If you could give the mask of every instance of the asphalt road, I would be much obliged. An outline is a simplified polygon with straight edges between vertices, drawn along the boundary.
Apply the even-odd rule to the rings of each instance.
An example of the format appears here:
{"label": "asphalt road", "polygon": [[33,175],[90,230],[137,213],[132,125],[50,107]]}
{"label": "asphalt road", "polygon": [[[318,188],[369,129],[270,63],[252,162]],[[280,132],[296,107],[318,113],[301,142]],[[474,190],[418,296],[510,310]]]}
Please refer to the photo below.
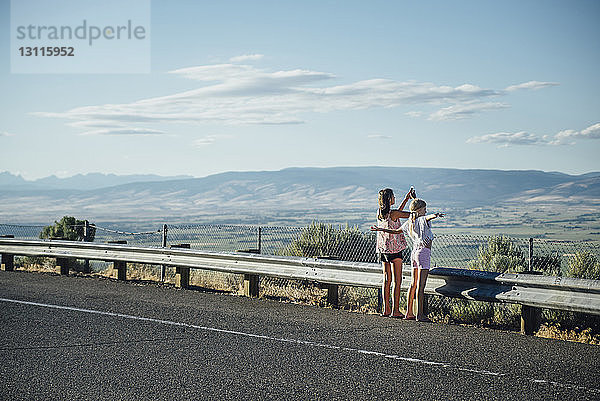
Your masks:
{"label": "asphalt road", "polygon": [[236,399],[413,399],[436,400],[459,399],[600,400],[600,347],[525,336],[514,333],[449,325],[409,322],[358,313],[192,290],[179,290],[171,287],[86,277],[68,277],[37,273],[0,271],[0,399],[107,400],[149,399],[153,400]]}

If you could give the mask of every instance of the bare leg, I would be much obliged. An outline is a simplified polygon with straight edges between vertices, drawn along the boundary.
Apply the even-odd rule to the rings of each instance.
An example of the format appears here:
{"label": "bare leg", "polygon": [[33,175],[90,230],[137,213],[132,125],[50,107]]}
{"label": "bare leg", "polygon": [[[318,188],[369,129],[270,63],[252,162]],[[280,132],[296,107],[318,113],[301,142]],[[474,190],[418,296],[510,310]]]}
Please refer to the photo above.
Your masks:
{"label": "bare leg", "polygon": [[402,259],[398,258],[392,261],[393,265],[394,288],[393,293],[393,306],[392,317],[403,317],[399,309],[400,305],[401,288],[402,278]]}
{"label": "bare leg", "polygon": [[390,301],[390,290],[392,278],[391,269],[391,264],[388,262],[382,262],[383,267],[384,279],[382,288],[383,296],[383,312],[384,316],[388,316],[391,314]]}
{"label": "bare leg", "polygon": [[412,274],[412,281],[410,286],[407,292],[407,307],[406,318],[411,319],[415,317],[413,310],[413,305],[417,286],[418,276],[418,269],[413,267]]}
{"label": "bare leg", "polygon": [[418,281],[416,298],[417,300],[417,320],[424,321],[430,321],[424,313],[424,295],[425,297],[424,291],[429,270],[427,269],[419,269],[418,274]]}

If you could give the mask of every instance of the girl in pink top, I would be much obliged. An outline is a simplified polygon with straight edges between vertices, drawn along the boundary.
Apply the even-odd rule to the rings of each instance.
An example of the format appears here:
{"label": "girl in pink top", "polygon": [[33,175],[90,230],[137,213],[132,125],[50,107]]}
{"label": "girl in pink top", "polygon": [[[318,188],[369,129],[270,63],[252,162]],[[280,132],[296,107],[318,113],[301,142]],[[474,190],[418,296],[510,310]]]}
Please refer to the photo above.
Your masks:
{"label": "girl in pink top", "polygon": [[[382,289],[384,309],[382,315],[398,318],[404,318],[399,309],[399,305],[401,292],[402,270],[402,251],[407,248],[407,244],[401,229],[401,225],[400,218],[406,218],[410,217],[410,213],[402,210],[411,197],[416,197],[412,188],[406,195],[399,209],[397,210],[391,210],[391,206],[395,203],[395,198],[392,190],[388,188],[379,191],[379,206],[377,218],[377,225],[371,227],[371,230],[377,232],[377,242],[376,249],[379,259],[383,266],[384,278]],[[392,280],[392,270],[394,284],[392,308],[390,308],[390,292]]]}

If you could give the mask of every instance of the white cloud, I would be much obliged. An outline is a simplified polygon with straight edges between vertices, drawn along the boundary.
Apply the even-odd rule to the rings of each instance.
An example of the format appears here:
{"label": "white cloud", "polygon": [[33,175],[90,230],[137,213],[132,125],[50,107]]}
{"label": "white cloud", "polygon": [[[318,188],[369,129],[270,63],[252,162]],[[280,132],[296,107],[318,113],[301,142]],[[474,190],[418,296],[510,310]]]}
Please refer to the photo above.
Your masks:
{"label": "white cloud", "polygon": [[581,137],[588,139],[599,139],[600,137],[600,123],[597,123],[581,131]]}
{"label": "white cloud", "polygon": [[205,137],[198,138],[192,141],[193,146],[199,148],[211,145],[217,142],[217,140],[228,139],[232,137],[231,135],[225,134],[212,134],[208,135],[203,136]]}
{"label": "white cloud", "polygon": [[484,111],[502,109],[510,107],[508,104],[495,102],[467,102],[469,103],[458,104],[443,108],[433,113],[429,117],[430,120],[450,120],[463,119]]}
{"label": "white cloud", "polygon": [[102,129],[92,130],[81,133],[81,135],[105,135],[124,136],[130,135],[141,136],[162,135],[166,135],[166,132],[152,129],[144,128],[118,127],[114,127]]}
{"label": "white cloud", "polygon": [[261,54],[249,54],[247,55],[243,55],[230,58],[230,61],[233,62],[255,61],[261,59],[265,56]]}
{"label": "white cloud", "polygon": [[510,133],[501,132],[497,133],[469,138],[466,143],[495,143],[502,147],[505,147],[511,145],[531,145],[548,144],[548,141],[535,135],[524,132]]}
{"label": "white cloud", "polygon": [[[216,123],[223,124],[298,124],[303,123],[307,113],[326,113],[334,111],[376,108],[389,108],[408,105],[441,104],[447,106],[433,114],[430,118],[443,120],[468,117],[476,113],[507,107],[505,103],[491,102],[484,100],[505,95],[506,91],[482,88],[472,84],[465,84],[454,87],[425,82],[407,81],[403,82],[385,79],[370,79],[344,84],[326,85],[337,77],[330,73],[299,69],[270,71],[252,66],[228,63],[190,67],[173,70],[168,73],[202,83],[194,89],[165,96],[143,99],[129,103],[78,107],[61,113],[41,112],[32,113],[37,116],[68,119],[70,125],[86,130],[86,134],[117,135],[165,134],[153,128],[159,123],[178,124]],[[417,116],[420,112],[413,111],[408,115]]]}
{"label": "white cloud", "polygon": [[595,124],[582,130],[583,131],[566,130],[559,132],[556,136],[556,140],[581,139],[600,139],[600,122]]}
{"label": "white cloud", "polygon": [[572,145],[575,139],[600,139],[600,122],[580,131],[570,129],[561,131],[553,136],[546,135],[540,136],[524,132],[508,133],[503,132],[472,137],[467,140],[467,143],[496,143],[501,147],[505,147],[513,145]]}
{"label": "white cloud", "polygon": [[193,141],[193,145],[196,147],[202,147],[206,146],[211,145],[216,142],[217,137],[213,135],[209,135],[202,138],[197,139]]}
{"label": "white cloud", "polygon": [[385,140],[392,139],[392,137],[387,135],[377,134],[369,134],[367,137],[370,139],[381,140]]}
{"label": "white cloud", "polygon": [[409,111],[404,114],[410,117],[417,118],[422,116],[423,114],[423,112],[417,111]]}
{"label": "white cloud", "polygon": [[530,90],[536,90],[552,86],[556,86],[560,83],[552,82],[528,81],[530,82],[527,82],[515,85],[508,86],[505,90],[508,92],[510,92],[523,89]]}
{"label": "white cloud", "polygon": [[4,132],[0,131],[0,137],[12,137],[16,135],[6,132]]}

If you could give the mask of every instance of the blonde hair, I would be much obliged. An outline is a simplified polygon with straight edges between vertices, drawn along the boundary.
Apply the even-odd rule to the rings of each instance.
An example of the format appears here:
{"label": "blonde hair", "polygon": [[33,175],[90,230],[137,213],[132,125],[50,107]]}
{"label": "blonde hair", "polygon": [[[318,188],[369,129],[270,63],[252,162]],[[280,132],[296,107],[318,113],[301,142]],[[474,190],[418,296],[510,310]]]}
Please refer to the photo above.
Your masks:
{"label": "blonde hair", "polygon": [[379,205],[377,218],[380,220],[386,219],[390,212],[391,206],[391,200],[394,196],[392,189],[386,188],[379,191],[378,205]]}
{"label": "blonde hair", "polygon": [[417,198],[416,198],[411,201],[411,203],[409,207],[410,213],[411,213],[409,221],[409,229],[411,233],[416,235],[415,231],[414,230],[414,223],[417,217],[417,211],[422,208],[426,207],[426,203],[423,199]]}

